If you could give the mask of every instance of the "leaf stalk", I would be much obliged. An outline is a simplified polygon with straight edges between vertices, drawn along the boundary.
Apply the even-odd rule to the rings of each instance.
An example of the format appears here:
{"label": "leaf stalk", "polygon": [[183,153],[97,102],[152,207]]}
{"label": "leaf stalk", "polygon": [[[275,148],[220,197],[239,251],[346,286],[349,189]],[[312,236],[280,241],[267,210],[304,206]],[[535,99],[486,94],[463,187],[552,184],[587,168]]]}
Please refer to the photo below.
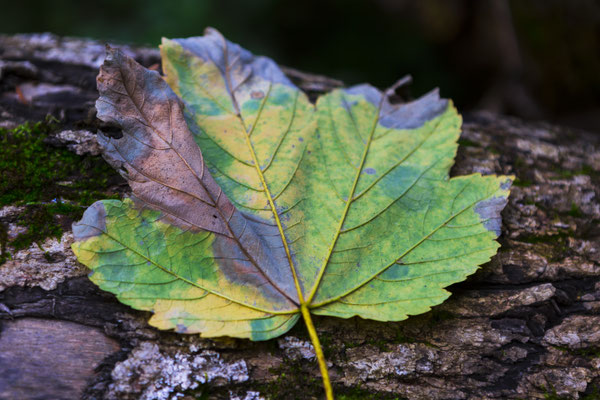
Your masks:
{"label": "leaf stalk", "polygon": [[323,385],[327,400],[334,400],[333,390],[331,384],[328,372],[327,363],[325,359],[319,339],[316,330],[312,321],[310,311],[306,304],[302,304],[300,308],[312,343],[314,348],[322,377]]}

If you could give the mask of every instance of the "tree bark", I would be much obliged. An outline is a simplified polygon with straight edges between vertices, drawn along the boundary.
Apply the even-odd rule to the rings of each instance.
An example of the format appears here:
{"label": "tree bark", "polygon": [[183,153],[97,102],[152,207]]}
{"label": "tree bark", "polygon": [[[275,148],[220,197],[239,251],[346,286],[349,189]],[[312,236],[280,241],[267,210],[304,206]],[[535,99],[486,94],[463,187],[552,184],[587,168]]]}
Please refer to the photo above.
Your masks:
{"label": "tree bark", "polygon": [[[480,112],[466,116],[453,175],[473,173],[515,174],[517,180],[503,214],[502,248],[494,259],[465,282],[451,286],[452,298],[430,312],[401,322],[382,323],[355,318],[346,320],[315,316],[315,324],[325,349],[335,393],[350,398],[467,399],[598,398],[600,390],[600,142],[596,135],[542,123],[528,123],[512,118]],[[149,313],[132,310],[96,287],[86,278],[86,268],[77,263],[69,247],[73,235],[67,231],[63,236],[12,254],[12,259],[0,265],[0,399],[139,399],[203,398],[228,399],[320,399],[323,395],[314,353],[302,322],[281,338],[266,342],[228,339],[211,340],[159,331],[147,325]],[[94,114],[95,76],[104,56],[104,46],[96,41],[42,35],[0,36],[0,126],[10,128],[28,121],[38,121],[50,114],[59,120],[52,143],[82,154],[98,154],[95,132],[100,124]],[[336,80],[286,69],[286,73],[312,96],[342,85]],[[0,219],[9,237],[15,236],[22,207],[9,206],[0,209]],[[159,68],[158,50],[122,46],[146,67]]]}

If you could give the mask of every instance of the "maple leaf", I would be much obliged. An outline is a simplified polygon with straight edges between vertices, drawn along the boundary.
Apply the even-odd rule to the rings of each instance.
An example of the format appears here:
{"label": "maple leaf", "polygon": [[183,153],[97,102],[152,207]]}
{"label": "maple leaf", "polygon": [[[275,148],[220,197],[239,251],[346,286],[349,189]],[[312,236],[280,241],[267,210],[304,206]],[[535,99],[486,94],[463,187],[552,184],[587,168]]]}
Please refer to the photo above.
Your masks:
{"label": "maple leaf", "polygon": [[256,57],[210,28],[203,37],[163,41],[161,48],[165,80],[156,72],[147,70],[117,50],[110,49],[98,77],[99,99],[96,104],[99,119],[118,124],[125,135],[119,139],[98,135],[105,159],[127,178],[133,194],[125,200],[103,200],[92,205],[74,227],[74,251],[80,261],[92,269],[90,279],[133,308],[152,311],[151,326],[210,337],[225,336],[265,340],[284,334],[303,316],[315,348],[328,398],[333,398],[323,354],[310,315],[315,314],[348,318],[354,316],[384,321],[397,321],[425,312],[451,295],[443,288],[465,279],[497,252],[501,210],[505,206],[512,177],[472,175],[448,178],[457,148],[461,119],[451,102],[440,98],[436,90],[410,103],[391,104],[388,95],[367,84],[333,91],[320,97],[314,106],[268,57]]}

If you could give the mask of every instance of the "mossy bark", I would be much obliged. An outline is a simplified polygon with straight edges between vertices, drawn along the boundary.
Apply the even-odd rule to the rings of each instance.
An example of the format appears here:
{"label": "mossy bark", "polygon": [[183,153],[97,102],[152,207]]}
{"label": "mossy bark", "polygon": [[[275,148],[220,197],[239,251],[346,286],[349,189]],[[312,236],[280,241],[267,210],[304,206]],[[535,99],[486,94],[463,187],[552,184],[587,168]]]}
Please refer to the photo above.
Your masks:
{"label": "mossy bark", "polygon": [[[498,255],[465,282],[449,288],[454,296],[431,312],[396,323],[382,323],[357,319],[314,318],[328,362],[333,386],[339,398],[479,399],[506,398],[597,398],[600,385],[600,137],[543,123],[531,123],[484,113],[466,115],[454,174],[480,173],[515,174],[517,181],[503,215],[502,247]],[[212,340],[158,331],[145,324],[149,314],[131,310],[87,281],[85,269],[75,261],[69,249],[70,235],[68,227],[76,215],[68,212],[49,215],[62,230],[19,251],[10,241],[36,227],[24,223],[33,206],[17,201],[0,209],[0,236],[10,257],[0,267],[0,397],[17,398],[80,396],[87,399],[171,398],[180,392],[189,398],[319,398],[323,396],[318,369],[306,330],[301,323],[279,340],[257,343],[233,339]],[[93,156],[98,151],[93,137],[100,124],[94,115],[95,77],[104,52],[102,45],[92,41],[42,36],[0,36],[0,127],[11,128],[52,115],[56,120],[40,151],[68,151],[90,158],[90,179],[95,179],[94,170],[105,178],[93,180],[91,198],[67,198],[72,206],[84,205],[95,195],[122,195],[126,189],[123,182],[103,175],[103,161]],[[334,80],[289,70],[290,77],[311,94],[327,91],[341,83]],[[157,50],[125,48],[146,66],[160,66]],[[83,358],[88,366],[67,380],[64,374],[47,375],[48,368],[59,370]],[[86,346],[50,346],[45,330]],[[21,346],[40,356],[39,363],[28,363],[16,349]],[[49,174],[47,186],[57,185],[58,175]],[[120,134],[105,125],[103,131]],[[102,338],[90,343],[91,334]]]}

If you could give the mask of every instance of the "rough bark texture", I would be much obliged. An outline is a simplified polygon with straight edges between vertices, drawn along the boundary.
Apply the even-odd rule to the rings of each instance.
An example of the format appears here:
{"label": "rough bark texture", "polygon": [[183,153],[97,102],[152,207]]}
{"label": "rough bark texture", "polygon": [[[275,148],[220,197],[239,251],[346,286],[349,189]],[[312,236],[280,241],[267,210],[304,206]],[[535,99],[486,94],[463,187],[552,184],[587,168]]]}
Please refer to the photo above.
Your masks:
{"label": "rough bark texture", "polygon": [[[495,115],[477,113],[466,117],[454,174],[481,173],[516,174],[517,180],[503,215],[502,247],[498,255],[465,282],[449,288],[455,295],[429,313],[395,323],[381,323],[357,319],[316,318],[317,329],[325,348],[336,393],[347,398],[472,399],[599,398],[600,378],[600,142],[598,136],[540,123],[533,124]],[[71,234],[67,231],[60,240],[54,239],[15,253],[0,269],[0,399],[33,399],[46,392],[51,398],[122,399],[220,398],[227,399],[317,399],[323,396],[316,361],[302,322],[278,340],[258,343],[234,339],[210,340],[156,330],[145,324],[149,314],[129,309],[87,281],[85,268],[77,264],[69,248]],[[99,123],[94,117],[95,77],[104,54],[102,43],[37,35],[33,36],[0,36],[0,126],[10,127],[52,114],[61,120],[51,142],[81,154],[98,152],[94,133]],[[315,94],[339,85],[337,81],[289,70],[285,71],[303,88]],[[10,239],[24,228],[15,223],[24,208],[8,206],[0,210],[0,219]],[[157,50],[126,47],[146,67],[160,62]],[[24,377],[20,380],[4,379],[10,374]]]}

